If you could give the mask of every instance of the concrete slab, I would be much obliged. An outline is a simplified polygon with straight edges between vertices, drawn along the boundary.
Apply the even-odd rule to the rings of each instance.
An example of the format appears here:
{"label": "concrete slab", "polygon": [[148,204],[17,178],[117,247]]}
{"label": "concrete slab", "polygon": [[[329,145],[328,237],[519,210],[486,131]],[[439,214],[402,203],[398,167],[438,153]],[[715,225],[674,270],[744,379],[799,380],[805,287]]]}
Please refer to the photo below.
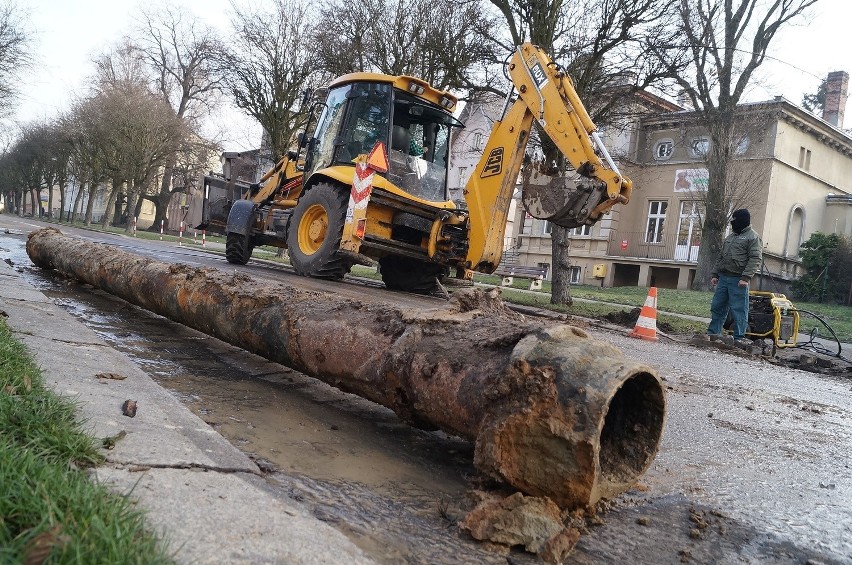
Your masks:
{"label": "concrete slab", "polygon": [[[369,558],[340,532],[311,516],[296,502],[288,503],[270,492],[255,463],[158,385],[129,358],[111,348],[92,331],[31,286],[9,265],[0,261],[0,311],[5,312],[8,326],[30,351],[43,372],[45,383],[58,393],[74,400],[87,429],[95,436],[101,438],[127,432],[112,450],[103,450],[108,462],[92,472],[95,478],[138,500],[149,516],[148,524],[160,532],[179,563],[369,563]],[[127,399],[137,400],[138,408],[135,418],[122,415],[121,406]],[[127,377],[123,380],[99,379],[96,374],[109,372]]]}
{"label": "concrete slab", "polygon": [[268,494],[263,478],[241,473],[228,474],[189,470],[163,469],[140,472],[103,468],[97,471],[97,479],[137,498],[149,516],[158,518],[154,524],[179,562],[198,564],[241,564],[274,563],[304,565],[336,563],[358,564],[371,562],[341,533],[330,526],[315,519],[296,503],[286,504]]}

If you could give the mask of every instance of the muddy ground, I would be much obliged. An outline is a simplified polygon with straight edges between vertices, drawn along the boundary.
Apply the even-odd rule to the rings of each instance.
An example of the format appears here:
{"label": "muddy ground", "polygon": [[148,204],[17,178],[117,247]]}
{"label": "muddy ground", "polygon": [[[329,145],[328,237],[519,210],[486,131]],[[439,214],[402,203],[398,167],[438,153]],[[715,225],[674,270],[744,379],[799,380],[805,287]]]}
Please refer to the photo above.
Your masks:
{"label": "muddy ground", "polygon": [[[583,520],[585,532],[571,558],[578,563],[752,563],[843,563],[852,561],[852,440],[852,380],[843,376],[820,375],[773,364],[761,358],[662,340],[655,343],[627,338],[622,333],[592,329],[595,338],[614,343],[630,357],[658,367],[668,386],[669,415],[661,451],[637,489],[601,506],[597,515]],[[390,411],[121,302],[109,296],[28,267],[21,236],[0,234],[0,254],[22,267],[28,279],[133,359],[221,434],[262,463],[279,495],[299,500],[317,516],[341,530],[381,563],[534,563],[535,559],[516,549],[507,554],[469,539],[457,529],[467,491],[484,486],[472,467],[472,445],[441,433],[419,431],[400,422]],[[234,269],[219,259],[189,254],[184,248],[173,259]],[[365,293],[363,287],[336,284],[342,292]],[[158,244],[139,242],[141,252],[150,253]],[[168,249],[159,248],[160,259],[168,260]]]}

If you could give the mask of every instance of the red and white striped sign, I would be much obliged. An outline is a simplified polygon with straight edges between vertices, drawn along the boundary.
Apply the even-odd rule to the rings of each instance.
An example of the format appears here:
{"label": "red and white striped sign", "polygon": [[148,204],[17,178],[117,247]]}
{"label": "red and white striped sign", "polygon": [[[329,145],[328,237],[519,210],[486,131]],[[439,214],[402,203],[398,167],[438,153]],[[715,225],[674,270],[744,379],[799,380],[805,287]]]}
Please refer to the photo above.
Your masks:
{"label": "red and white striped sign", "polygon": [[366,163],[358,163],[355,167],[355,173],[351,190],[351,197],[356,205],[369,196],[371,192],[374,173],[372,169],[368,167]]}

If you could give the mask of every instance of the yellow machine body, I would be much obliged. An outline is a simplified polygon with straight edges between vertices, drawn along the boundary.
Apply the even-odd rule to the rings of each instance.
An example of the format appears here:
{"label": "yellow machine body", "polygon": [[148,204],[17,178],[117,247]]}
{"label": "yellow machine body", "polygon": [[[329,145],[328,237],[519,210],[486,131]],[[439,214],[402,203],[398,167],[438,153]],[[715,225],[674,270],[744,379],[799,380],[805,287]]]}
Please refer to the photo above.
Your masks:
{"label": "yellow machine body", "polygon": [[749,322],[746,336],[753,338],[771,338],[777,348],[793,347],[797,345],[799,326],[799,314],[792,302],[782,294],[760,291],[749,291]]}

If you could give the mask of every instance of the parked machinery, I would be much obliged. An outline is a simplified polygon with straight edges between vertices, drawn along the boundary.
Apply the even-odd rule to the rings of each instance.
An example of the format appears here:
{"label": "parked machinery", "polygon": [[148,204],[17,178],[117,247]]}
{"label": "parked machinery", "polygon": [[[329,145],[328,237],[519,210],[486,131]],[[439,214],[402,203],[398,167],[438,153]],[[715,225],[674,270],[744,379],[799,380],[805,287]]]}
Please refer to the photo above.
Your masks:
{"label": "parked machinery", "polygon": [[524,167],[524,208],[533,216],[567,228],[594,224],[616,204],[628,203],[633,183],[619,172],[596,133],[596,129],[565,72],[539,48],[527,42],[518,48],[506,65],[513,87],[485,145],[483,155],[466,183],[463,200],[450,201],[448,189],[449,151],[452,130],[463,126],[453,115],[457,98],[414,77],[361,73],[346,75],[330,83],[325,101],[316,106],[319,116],[310,121],[295,150],[289,152],[255,185],[214,177],[205,178],[203,218],[199,228],[226,234],[228,262],[246,264],[255,245],[271,245],[289,249],[291,263],[298,274],[340,280],[354,264],[378,264],[387,288],[432,293],[446,274],[468,280],[475,271],[492,273],[500,262],[509,208],[524,160],[533,120],[576,172],[576,179],[547,176],[546,164]]}

